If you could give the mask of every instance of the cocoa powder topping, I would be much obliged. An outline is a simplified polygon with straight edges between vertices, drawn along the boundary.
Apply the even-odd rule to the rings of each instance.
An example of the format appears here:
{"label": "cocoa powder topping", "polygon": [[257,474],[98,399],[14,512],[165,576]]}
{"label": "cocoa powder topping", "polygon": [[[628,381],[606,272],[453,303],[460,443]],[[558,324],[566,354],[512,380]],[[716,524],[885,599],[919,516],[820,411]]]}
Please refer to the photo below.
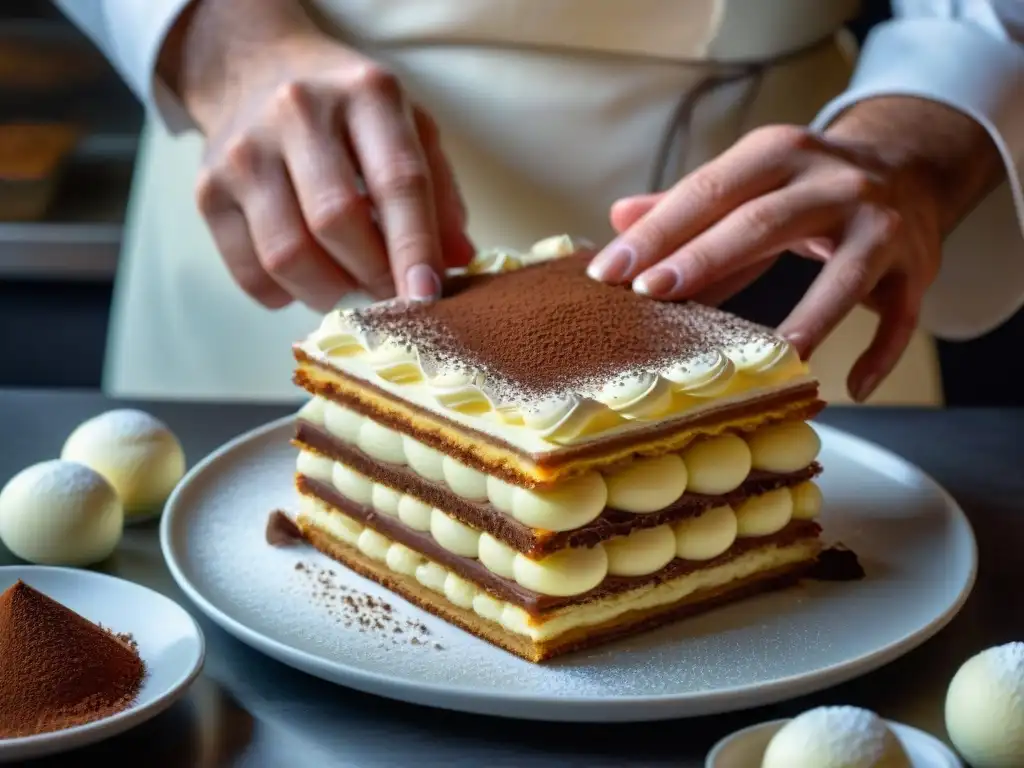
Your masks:
{"label": "cocoa powder topping", "polygon": [[352,313],[349,318],[373,341],[387,339],[418,349],[425,366],[477,372],[484,375],[486,388],[502,402],[520,402],[599,387],[628,374],[656,371],[723,347],[774,338],[771,331],[725,312],[693,303],[658,302],[639,295],[627,287],[608,286],[590,279],[585,272],[588,259],[578,254],[498,275],[458,276],[449,281],[443,299],[428,303],[388,303]]}
{"label": "cocoa powder topping", "polygon": [[134,703],[145,676],[145,667],[130,637],[117,635],[112,630],[98,626],[19,580],[0,596],[0,738],[15,738],[58,730],[95,721],[118,713]]}
{"label": "cocoa powder topping", "polygon": [[[295,568],[309,579],[314,601],[325,607],[329,616],[346,628],[356,629],[361,633],[373,632],[380,635],[383,648],[405,645],[429,645],[432,634],[429,628],[420,621],[403,617],[389,602],[346,586],[337,579],[334,570],[313,564],[298,563]],[[445,650],[439,643],[433,642],[434,650]]]}
{"label": "cocoa powder topping", "polygon": [[301,532],[293,520],[283,511],[278,509],[271,512],[268,519],[265,535],[267,543],[276,547],[286,547],[299,544],[304,542]]}

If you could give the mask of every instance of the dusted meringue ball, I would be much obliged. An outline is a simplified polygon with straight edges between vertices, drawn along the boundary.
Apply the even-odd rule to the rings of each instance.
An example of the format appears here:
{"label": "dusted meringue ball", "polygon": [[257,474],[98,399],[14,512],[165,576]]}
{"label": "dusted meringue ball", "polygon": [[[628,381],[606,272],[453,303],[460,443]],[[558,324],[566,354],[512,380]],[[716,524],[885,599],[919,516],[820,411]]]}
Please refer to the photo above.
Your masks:
{"label": "dusted meringue ball", "polygon": [[847,706],[835,707],[822,707],[810,710],[789,721],[771,740],[762,760],[761,768],[913,768],[901,743],[881,718],[868,710]]}
{"label": "dusted meringue ball", "polygon": [[106,479],[90,468],[73,462],[52,460],[31,466],[14,476],[0,492],[0,538],[16,556],[33,563],[49,565],[84,566],[102,561],[114,551],[121,539],[124,519],[122,504],[114,489]]}
{"label": "dusted meringue ball", "polygon": [[84,422],[74,430],[65,443],[61,453],[61,459],[78,462],[94,469],[106,478],[118,493],[128,517],[152,512],[160,507],[183,476],[185,469],[185,457],[178,439],[163,422],[144,412],[132,408],[109,411]]}
{"label": "dusted meringue ball", "polygon": [[982,651],[963,664],[951,681],[945,703],[945,720],[950,739],[959,752],[976,768],[1013,768],[1024,763],[1024,643],[1015,642]]}

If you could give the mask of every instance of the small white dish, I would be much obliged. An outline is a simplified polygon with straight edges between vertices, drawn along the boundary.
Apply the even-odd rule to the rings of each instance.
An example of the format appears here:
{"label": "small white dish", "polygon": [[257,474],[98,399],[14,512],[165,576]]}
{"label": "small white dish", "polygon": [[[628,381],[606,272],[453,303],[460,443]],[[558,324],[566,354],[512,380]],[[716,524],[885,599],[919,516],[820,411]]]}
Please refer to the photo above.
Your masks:
{"label": "small white dish", "polygon": [[[758,768],[772,738],[790,720],[781,719],[752,726],[729,735],[716,744],[707,757],[705,768]],[[904,746],[914,768],[963,768],[963,764],[953,752],[933,736],[913,727],[887,720],[887,724]]]}
{"label": "small white dish", "polygon": [[0,592],[4,591],[19,579],[91,621],[117,632],[131,634],[137,645],[147,673],[137,701],[125,711],[89,724],[33,736],[0,740],[0,762],[11,762],[60,753],[100,741],[123,732],[159,714],[180,698],[201,671],[205,653],[204,637],[194,619],[174,601],[143,586],[94,571],[52,567],[18,565],[0,567]]}

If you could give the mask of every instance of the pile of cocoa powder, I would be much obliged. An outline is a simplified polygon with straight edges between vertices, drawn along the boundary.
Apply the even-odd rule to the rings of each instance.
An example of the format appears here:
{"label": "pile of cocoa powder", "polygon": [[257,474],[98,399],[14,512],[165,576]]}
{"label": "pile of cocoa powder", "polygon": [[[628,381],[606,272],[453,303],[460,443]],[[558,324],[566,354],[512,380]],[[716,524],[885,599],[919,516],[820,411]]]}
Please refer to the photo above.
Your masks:
{"label": "pile of cocoa powder", "polygon": [[0,739],[23,737],[89,723],[115,714],[131,706],[137,698],[145,676],[145,667],[130,636],[113,634],[19,580],[0,596]]}

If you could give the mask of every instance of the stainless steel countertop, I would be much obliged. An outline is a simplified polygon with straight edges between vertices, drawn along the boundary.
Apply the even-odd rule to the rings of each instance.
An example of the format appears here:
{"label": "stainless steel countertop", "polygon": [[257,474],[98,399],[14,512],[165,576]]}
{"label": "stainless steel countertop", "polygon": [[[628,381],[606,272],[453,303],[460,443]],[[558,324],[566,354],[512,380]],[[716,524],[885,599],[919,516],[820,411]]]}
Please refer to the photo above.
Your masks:
{"label": "stainless steel countertop", "polygon": [[[61,765],[98,760],[110,765],[183,766],[488,766],[667,766],[699,768],[713,742],[739,727],[827,703],[856,704],[945,738],[942,716],[945,688],[961,662],[982,648],[1024,638],[1024,612],[1020,605],[1020,584],[1024,583],[1024,472],[1024,411],[986,410],[836,409],[829,410],[821,420],[883,444],[924,468],[953,493],[969,515],[979,540],[980,572],[975,591],[961,614],[938,636],[904,658],[868,676],[815,695],[768,708],[700,719],[635,725],[567,725],[510,721],[457,714],[392,702],[327,684],[261,656],[214,626],[190,605],[170,578],[161,557],[154,523],[128,530],[121,548],[103,570],[147,585],[176,599],[197,618],[206,634],[208,653],[205,671],[184,701],[138,729],[99,745],[38,765]],[[66,436],[79,422],[116,404],[95,393],[0,391],[0,484],[29,463],[56,457]],[[191,464],[234,435],[288,412],[285,408],[251,405],[144,403],[136,404],[165,420],[181,438]],[[0,564],[14,561],[0,549]]]}

